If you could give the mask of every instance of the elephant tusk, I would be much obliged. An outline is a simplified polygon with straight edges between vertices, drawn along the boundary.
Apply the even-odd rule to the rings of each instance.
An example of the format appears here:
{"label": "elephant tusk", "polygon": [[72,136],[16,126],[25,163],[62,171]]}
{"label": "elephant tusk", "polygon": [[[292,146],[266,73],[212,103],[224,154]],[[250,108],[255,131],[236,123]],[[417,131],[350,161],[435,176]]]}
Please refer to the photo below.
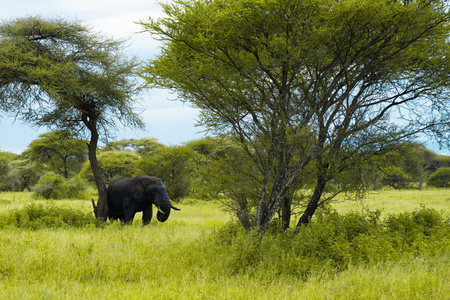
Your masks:
{"label": "elephant tusk", "polygon": [[171,204],[171,208],[175,210],[179,211],[182,209],[177,208],[172,205]]}
{"label": "elephant tusk", "polygon": [[163,214],[167,214],[159,207],[157,207],[159,212]]}

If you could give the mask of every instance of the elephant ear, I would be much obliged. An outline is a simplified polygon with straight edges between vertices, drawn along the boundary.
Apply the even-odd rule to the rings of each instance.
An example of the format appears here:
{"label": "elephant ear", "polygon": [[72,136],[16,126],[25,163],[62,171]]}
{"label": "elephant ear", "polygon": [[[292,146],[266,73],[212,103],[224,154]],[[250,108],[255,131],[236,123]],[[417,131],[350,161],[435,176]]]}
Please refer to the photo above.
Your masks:
{"label": "elephant ear", "polygon": [[146,185],[148,186],[149,183],[144,182],[141,180],[137,179],[137,180],[132,181],[128,188],[128,192],[135,201],[140,202],[145,202]]}

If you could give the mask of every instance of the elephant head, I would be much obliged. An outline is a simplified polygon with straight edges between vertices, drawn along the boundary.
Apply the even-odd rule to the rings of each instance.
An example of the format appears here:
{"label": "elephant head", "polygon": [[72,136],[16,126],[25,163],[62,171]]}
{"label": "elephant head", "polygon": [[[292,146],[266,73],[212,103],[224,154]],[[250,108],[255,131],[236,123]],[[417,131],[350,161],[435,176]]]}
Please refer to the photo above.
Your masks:
{"label": "elephant head", "polygon": [[165,222],[168,218],[170,214],[171,210],[171,209],[180,210],[172,205],[168,195],[167,190],[162,181],[160,181],[160,185],[153,186],[149,188],[149,192],[151,193],[151,197],[153,197],[153,204],[158,208],[157,217],[158,221],[163,222]]}

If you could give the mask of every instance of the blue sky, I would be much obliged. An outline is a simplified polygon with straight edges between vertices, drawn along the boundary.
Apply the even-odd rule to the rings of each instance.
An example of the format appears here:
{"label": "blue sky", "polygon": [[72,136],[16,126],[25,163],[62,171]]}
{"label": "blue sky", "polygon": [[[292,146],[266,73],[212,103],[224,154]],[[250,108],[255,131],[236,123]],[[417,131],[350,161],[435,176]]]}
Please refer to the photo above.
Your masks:
{"label": "blue sky", "polygon": [[[134,22],[144,20],[150,16],[154,18],[163,15],[157,0],[38,0],[13,0],[11,1],[3,1],[0,16],[2,21],[20,17],[30,16],[53,17],[81,20],[95,31],[103,35],[119,39],[128,37],[129,50],[132,54],[143,60],[152,58],[158,51],[159,44],[148,34],[142,33],[136,34],[143,29]],[[141,105],[142,117],[147,126],[146,130],[136,132],[123,127],[115,133],[117,140],[122,139],[152,137],[167,145],[173,145],[204,137],[203,128],[195,126],[199,111],[178,101],[172,101],[176,97],[163,89],[151,89],[142,95]],[[18,120],[14,120],[0,113],[0,150],[21,153],[39,134],[49,131],[45,128],[32,128]],[[426,147],[438,153],[450,155],[449,149],[439,149],[438,145],[428,142]]]}

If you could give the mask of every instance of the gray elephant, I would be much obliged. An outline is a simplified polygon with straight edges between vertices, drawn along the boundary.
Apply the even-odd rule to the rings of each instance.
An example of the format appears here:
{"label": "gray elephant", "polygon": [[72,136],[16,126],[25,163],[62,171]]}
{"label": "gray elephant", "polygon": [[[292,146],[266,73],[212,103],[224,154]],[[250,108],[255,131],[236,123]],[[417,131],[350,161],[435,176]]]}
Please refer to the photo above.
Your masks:
{"label": "gray elephant", "polygon": [[166,188],[160,178],[152,176],[143,175],[132,178],[119,178],[111,181],[107,190],[108,214],[109,219],[117,220],[118,219],[126,223],[133,221],[136,212],[143,211],[143,225],[149,224],[152,217],[152,203],[158,208],[157,217],[158,221],[163,222],[167,220],[170,214],[171,209],[180,210],[171,204]]}

